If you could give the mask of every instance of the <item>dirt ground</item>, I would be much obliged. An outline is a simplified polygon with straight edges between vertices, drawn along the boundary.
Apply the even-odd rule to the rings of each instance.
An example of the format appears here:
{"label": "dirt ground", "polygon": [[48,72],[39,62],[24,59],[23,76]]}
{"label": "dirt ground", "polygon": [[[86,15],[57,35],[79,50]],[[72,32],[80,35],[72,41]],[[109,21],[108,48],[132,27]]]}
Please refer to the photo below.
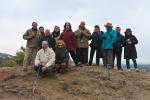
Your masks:
{"label": "dirt ground", "polygon": [[92,66],[93,67],[85,66],[83,67],[71,67],[69,71],[70,72],[68,72],[64,74],[58,74],[53,78],[49,78],[47,77],[39,79],[37,87],[35,93],[33,93],[33,85],[35,78],[35,77],[34,73],[25,73],[20,70],[22,69],[18,67],[16,68],[1,68],[0,71],[0,100],[150,100],[150,73],[148,72],[142,72],[144,71],[137,72],[133,71],[129,72],[125,70],[123,71],[111,70],[105,69],[107,68]]}

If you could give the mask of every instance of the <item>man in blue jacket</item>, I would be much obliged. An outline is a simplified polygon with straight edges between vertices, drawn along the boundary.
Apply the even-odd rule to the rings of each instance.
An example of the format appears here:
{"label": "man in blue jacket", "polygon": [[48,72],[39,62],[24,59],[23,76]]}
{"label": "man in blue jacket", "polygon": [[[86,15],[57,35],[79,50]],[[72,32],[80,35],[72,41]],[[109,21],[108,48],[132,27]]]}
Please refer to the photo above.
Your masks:
{"label": "man in blue jacket", "polygon": [[113,68],[113,46],[116,41],[117,37],[116,31],[114,30],[113,29],[112,23],[107,23],[104,25],[106,29],[106,32],[104,33],[102,41],[103,41],[102,46],[103,51],[103,55],[104,67],[111,68],[109,69]]}

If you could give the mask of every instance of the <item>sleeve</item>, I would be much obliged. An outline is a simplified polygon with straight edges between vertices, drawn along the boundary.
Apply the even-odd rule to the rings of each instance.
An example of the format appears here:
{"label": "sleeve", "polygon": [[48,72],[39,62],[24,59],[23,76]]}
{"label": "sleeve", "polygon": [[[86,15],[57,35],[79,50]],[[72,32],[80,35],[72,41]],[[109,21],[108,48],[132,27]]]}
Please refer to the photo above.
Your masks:
{"label": "sleeve", "polygon": [[89,30],[87,30],[85,31],[87,32],[83,32],[84,36],[86,36],[89,40],[91,36],[91,34]]}
{"label": "sleeve", "polygon": [[35,66],[37,66],[40,62],[40,57],[39,52],[38,52],[35,59]]}
{"label": "sleeve", "polygon": [[56,41],[53,37],[53,47],[52,47],[55,52],[56,47],[55,49],[56,45]]}
{"label": "sleeve", "polygon": [[102,40],[103,40],[104,36],[104,32],[102,30],[100,36],[99,34],[99,39]]}
{"label": "sleeve", "polygon": [[76,48],[77,47],[77,43],[75,35],[75,33],[72,34],[72,39],[74,47]]}
{"label": "sleeve", "polygon": [[41,48],[42,48],[42,37],[40,35],[38,38],[38,47]]}
{"label": "sleeve", "polygon": [[32,38],[29,33],[29,30],[28,30],[24,33],[23,38],[23,39],[28,40]]}
{"label": "sleeve", "polygon": [[113,45],[117,40],[117,33],[114,31],[113,30],[112,37],[111,44]]}
{"label": "sleeve", "polygon": [[59,40],[63,40],[63,33],[61,33],[59,39]]}
{"label": "sleeve", "polygon": [[53,65],[55,61],[55,54],[53,50],[48,51],[50,52],[49,55],[50,53],[50,58],[48,62],[45,66],[48,67]]}
{"label": "sleeve", "polygon": [[121,42],[123,48],[125,45],[124,46],[125,42],[125,38],[122,34],[122,39]]}
{"label": "sleeve", "polygon": [[76,30],[75,33],[76,39],[78,36],[78,30]]}
{"label": "sleeve", "polygon": [[94,33],[93,32],[89,39],[90,41],[93,37]]}
{"label": "sleeve", "polygon": [[67,62],[69,61],[69,54],[67,50],[66,49],[65,57],[64,61]]}
{"label": "sleeve", "polygon": [[138,41],[136,37],[134,35],[131,39],[131,43],[134,44],[138,44]]}
{"label": "sleeve", "polygon": [[107,39],[107,36],[105,34],[104,32],[101,36],[102,41],[103,39]]}

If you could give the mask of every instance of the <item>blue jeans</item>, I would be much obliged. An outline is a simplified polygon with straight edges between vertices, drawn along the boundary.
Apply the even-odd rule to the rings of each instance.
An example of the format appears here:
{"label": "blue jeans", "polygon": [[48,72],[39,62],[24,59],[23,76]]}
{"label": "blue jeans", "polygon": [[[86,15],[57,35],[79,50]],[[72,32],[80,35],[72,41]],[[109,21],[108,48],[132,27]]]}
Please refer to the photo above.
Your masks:
{"label": "blue jeans", "polygon": [[[126,59],[126,63],[127,69],[130,69],[130,59]],[[132,59],[134,66],[134,68],[137,68],[137,64],[136,59]]]}

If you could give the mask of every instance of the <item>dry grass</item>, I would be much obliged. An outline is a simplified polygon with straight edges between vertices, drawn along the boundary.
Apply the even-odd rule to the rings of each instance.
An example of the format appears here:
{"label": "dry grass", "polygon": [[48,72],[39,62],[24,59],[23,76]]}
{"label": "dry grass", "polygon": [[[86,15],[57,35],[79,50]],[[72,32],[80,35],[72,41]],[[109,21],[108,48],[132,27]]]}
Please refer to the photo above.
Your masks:
{"label": "dry grass", "polygon": [[142,72],[130,72],[124,71],[110,70],[100,67],[92,67],[84,66],[86,67],[78,68],[72,67],[70,71],[64,74],[57,75],[57,77],[51,79],[47,78],[43,78],[39,80],[37,93],[33,95],[32,91],[33,81],[34,79],[33,74],[23,75],[21,71],[17,71],[16,73],[16,77],[9,78],[6,80],[1,81],[0,88],[0,100],[150,100],[150,73]]}

